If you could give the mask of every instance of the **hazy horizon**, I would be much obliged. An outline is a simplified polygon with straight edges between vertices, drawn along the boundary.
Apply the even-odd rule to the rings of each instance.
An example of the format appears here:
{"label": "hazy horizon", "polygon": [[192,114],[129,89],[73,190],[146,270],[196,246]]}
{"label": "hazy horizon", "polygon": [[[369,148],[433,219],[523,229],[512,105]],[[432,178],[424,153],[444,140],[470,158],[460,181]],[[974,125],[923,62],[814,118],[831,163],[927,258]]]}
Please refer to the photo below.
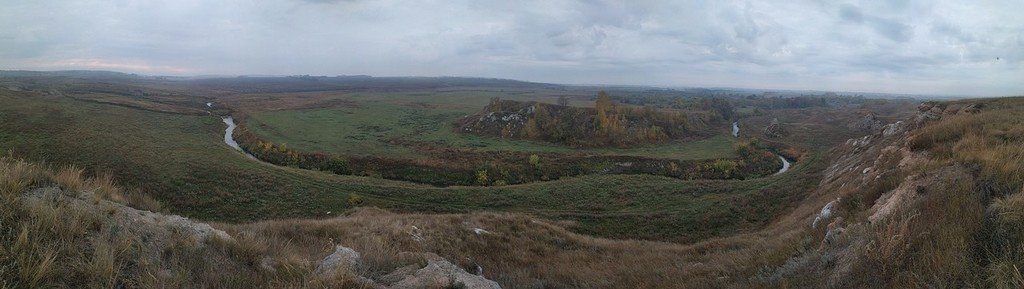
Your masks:
{"label": "hazy horizon", "polygon": [[150,75],[190,76],[211,75],[307,75],[444,76],[499,78],[574,85],[628,85],[679,88],[693,87],[860,92],[931,95],[998,96],[1024,95],[1024,20],[1015,15],[1016,1],[957,2],[912,0],[871,2],[799,1],[772,3],[749,1],[635,1],[532,1],[524,2],[351,0],[191,1],[108,1],[89,0],[70,3],[51,1],[7,3],[0,11],[0,70],[103,70]]}

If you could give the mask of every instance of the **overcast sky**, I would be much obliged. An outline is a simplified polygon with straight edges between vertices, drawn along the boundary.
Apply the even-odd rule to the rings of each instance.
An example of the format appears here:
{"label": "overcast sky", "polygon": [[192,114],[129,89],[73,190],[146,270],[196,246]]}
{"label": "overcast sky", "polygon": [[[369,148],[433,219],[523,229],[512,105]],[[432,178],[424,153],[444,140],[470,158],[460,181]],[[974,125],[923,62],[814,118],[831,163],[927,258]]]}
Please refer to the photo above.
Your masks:
{"label": "overcast sky", "polygon": [[1024,2],[1020,0],[952,0],[846,1],[807,0],[767,1],[611,1],[355,0],[179,0],[157,1],[104,0],[0,0],[0,69],[58,70],[63,69],[100,69],[155,75],[272,75],[479,76],[568,84],[627,84],[684,87],[695,86],[825,90],[958,95],[1024,95]]}

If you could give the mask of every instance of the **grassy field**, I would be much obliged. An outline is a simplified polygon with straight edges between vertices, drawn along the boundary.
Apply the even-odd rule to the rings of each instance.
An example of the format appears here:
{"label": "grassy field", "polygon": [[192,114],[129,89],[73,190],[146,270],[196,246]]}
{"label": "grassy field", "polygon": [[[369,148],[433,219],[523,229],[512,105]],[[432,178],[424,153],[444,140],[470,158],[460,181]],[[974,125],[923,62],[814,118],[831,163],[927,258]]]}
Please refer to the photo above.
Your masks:
{"label": "grassy field", "polygon": [[[294,149],[346,154],[369,155],[385,155],[391,157],[413,158],[421,156],[409,142],[419,145],[493,151],[535,152],[542,153],[565,153],[576,152],[607,155],[620,155],[687,160],[735,157],[733,139],[727,135],[724,127],[722,135],[698,141],[678,141],[657,145],[625,149],[579,149],[555,144],[486,137],[454,132],[452,124],[455,120],[475,112],[483,106],[488,98],[464,92],[440,92],[435,94],[376,96],[352,95],[337,98],[352,101],[335,108],[279,110],[252,113],[247,121],[252,131],[276,143],[283,143]],[[508,97],[535,99],[530,97],[504,95]]]}
{"label": "grassy field", "polygon": [[402,211],[440,212],[501,211],[525,212],[547,218],[574,221],[573,230],[604,236],[686,241],[759,227],[784,210],[788,199],[800,197],[808,189],[806,180],[815,178],[821,162],[815,160],[798,164],[793,172],[783,176],[743,181],[684,181],[670,178],[636,175],[600,175],[505,187],[463,187],[437,188],[402,182],[277,167],[251,161],[222,143],[223,125],[218,117],[163,113],[25,92],[0,91],[0,150],[22,157],[55,165],[73,164],[87,169],[89,173],[110,172],[126,187],[139,189],[161,201],[168,211],[196,218],[219,221],[240,221],[296,217],[327,217],[357,206],[377,206]]}

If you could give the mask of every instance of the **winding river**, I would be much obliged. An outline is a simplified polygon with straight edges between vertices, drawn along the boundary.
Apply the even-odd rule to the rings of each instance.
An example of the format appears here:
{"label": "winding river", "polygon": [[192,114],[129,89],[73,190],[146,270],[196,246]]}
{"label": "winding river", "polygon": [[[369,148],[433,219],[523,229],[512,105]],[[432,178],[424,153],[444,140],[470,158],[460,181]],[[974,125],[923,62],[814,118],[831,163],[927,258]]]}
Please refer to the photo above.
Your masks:
{"label": "winding river", "polygon": [[[222,117],[222,121],[227,125],[224,136],[224,142],[228,145],[251,159],[262,162],[262,161],[247,152],[245,152],[233,138],[233,132],[237,126],[232,116]],[[772,175],[778,175],[786,172],[790,169],[791,163],[780,155],[777,155],[784,165],[779,171]],[[739,127],[735,121],[733,124],[733,135],[738,136]]]}
{"label": "winding river", "polygon": [[791,163],[783,157],[781,155],[777,155],[782,162],[783,163],[783,167],[777,172],[773,175],[778,175],[786,172],[790,169]]}
{"label": "winding river", "polygon": [[[783,157],[782,156],[777,154],[777,157],[782,161],[783,165],[783,167],[777,172],[772,175],[778,175],[784,173],[788,171],[791,165],[791,163]],[[732,134],[734,137],[738,137],[739,129],[738,124],[739,123],[734,121],[732,124]]]}
{"label": "winding river", "polygon": [[237,127],[232,116],[222,117],[223,122],[228,125],[227,126],[224,137],[224,142],[231,147],[241,152],[251,159],[258,160],[256,157],[242,150],[238,143],[233,139],[233,130]]}

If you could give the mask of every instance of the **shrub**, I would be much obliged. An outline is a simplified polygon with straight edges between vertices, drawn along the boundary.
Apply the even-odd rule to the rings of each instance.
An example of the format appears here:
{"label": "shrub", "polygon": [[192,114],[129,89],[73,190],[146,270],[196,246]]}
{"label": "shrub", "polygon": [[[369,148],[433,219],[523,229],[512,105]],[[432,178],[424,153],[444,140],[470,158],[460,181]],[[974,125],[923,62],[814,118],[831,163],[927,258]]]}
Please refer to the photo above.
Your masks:
{"label": "shrub", "polygon": [[364,201],[362,197],[360,195],[356,194],[350,194],[348,198],[348,202],[350,206],[356,206],[361,205]]}
{"label": "shrub", "polygon": [[486,186],[486,185],[490,184],[489,178],[487,170],[479,170],[477,173],[477,184],[480,185]]}
{"label": "shrub", "polygon": [[540,157],[536,154],[533,154],[529,156],[529,164],[538,170],[541,169],[541,161]]}
{"label": "shrub", "polygon": [[720,159],[715,161],[712,165],[712,167],[717,173],[723,175],[721,176],[727,177],[731,176],[737,169],[738,165],[734,160],[728,160]]}

